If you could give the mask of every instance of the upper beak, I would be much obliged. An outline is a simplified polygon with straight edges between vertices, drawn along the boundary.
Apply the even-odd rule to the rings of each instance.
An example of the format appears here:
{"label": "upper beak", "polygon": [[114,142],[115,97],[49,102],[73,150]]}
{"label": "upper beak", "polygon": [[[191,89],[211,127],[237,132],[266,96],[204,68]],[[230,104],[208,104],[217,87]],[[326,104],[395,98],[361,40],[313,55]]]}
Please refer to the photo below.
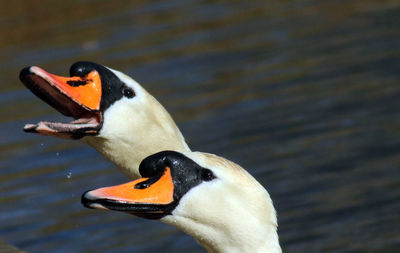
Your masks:
{"label": "upper beak", "polygon": [[[88,111],[100,110],[100,106],[102,90],[101,79],[99,73],[95,70],[82,77],[75,76],[71,77],[64,77],[51,74],[36,66],[26,68],[21,71],[20,76],[21,81],[33,92],[40,97],[54,106],[49,100],[62,97],[61,94],[68,98],[61,99],[65,101],[65,102],[74,103]],[[72,111],[62,111],[63,114],[76,117]]]}
{"label": "upper beak", "polygon": [[85,206],[90,208],[105,209],[128,212],[132,214],[149,218],[155,218],[151,215],[160,215],[167,214],[170,210],[174,202],[174,185],[171,174],[170,168],[166,167],[163,173],[150,178],[143,178],[127,183],[115,186],[101,188],[84,193],[82,197],[82,204]]}

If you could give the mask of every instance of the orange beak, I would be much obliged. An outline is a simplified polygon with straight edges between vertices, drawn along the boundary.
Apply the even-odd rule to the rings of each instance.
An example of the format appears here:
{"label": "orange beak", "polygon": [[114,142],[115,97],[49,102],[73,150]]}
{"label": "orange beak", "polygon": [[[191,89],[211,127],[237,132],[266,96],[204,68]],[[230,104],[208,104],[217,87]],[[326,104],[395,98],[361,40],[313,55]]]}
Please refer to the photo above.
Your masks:
{"label": "orange beak", "polygon": [[95,70],[83,77],[64,77],[51,74],[38,67],[34,66],[30,68],[31,73],[35,74],[46,81],[60,92],[68,97],[73,101],[81,106],[85,107],[91,110],[99,110],[100,108],[102,89],[101,81],[99,73]]}
{"label": "orange beak", "polygon": [[146,214],[165,213],[166,209],[165,208],[171,205],[174,201],[174,185],[171,174],[171,169],[167,166],[162,174],[151,178],[143,178],[127,183],[115,186],[107,187],[102,188],[86,192],[82,197],[82,202],[85,206],[90,208],[105,209],[128,212],[137,215],[145,216]]}
{"label": "orange beak", "polygon": [[20,78],[24,85],[40,98],[58,111],[66,116],[73,117],[74,121],[67,123],[42,121],[36,124],[26,124],[23,131],[70,139],[78,139],[84,136],[97,134],[101,128],[102,124],[101,99],[102,101],[102,81],[99,72],[94,70],[83,76],[64,77],[51,74],[36,66],[24,68],[20,73]]}

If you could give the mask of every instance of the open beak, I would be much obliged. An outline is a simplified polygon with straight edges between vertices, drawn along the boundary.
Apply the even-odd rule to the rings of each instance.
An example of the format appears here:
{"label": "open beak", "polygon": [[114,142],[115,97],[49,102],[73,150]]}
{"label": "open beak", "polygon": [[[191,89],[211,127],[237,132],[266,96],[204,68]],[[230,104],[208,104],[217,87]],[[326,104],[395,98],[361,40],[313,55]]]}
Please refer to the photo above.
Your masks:
{"label": "open beak", "polygon": [[115,186],[101,188],[85,192],[82,197],[82,204],[89,208],[103,209],[127,212],[131,214],[146,218],[155,219],[160,218],[168,214],[170,214],[175,206],[174,195],[174,185],[171,174],[171,169],[167,166],[165,170],[153,177],[147,178],[143,178],[127,183]]}
{"label": "open beak", "polygon": [[102,115],[100,111],[100,107],[102,92],[102,88],[101,79],[99,73],[95,70],[82,77],[77,76],[69,77],[64,77],[51,74],[38,67],[34,66],[25,68],[20,72],[20,79],[28,89],[30,89],[34,94],[66,116],[73,117],[74,121],[67,123],[49,122],[43,121],[36,124],[28,124],[24,127],[24,131],[37,133],[45,135],[67,138],[67,139],[76,138],[80,138],[86,135],[93,135],[98,133],[102,123]]}

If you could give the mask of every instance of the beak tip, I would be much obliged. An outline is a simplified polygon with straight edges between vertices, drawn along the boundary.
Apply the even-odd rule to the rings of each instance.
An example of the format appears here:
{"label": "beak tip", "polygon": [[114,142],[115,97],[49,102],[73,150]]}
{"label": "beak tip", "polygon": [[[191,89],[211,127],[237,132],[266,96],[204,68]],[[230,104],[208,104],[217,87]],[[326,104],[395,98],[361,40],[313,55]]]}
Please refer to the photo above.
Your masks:
{"label": "beak tip", "polygon": [[33,66],[29,66],[24,68],[20,71],[19,78],[22,82],[24,80],[26,76],[32,74],[31,67]]}
{"label": "beak tip", "polygon": [[96,202],[97,198],[92,195],[91,194],[92,189],[83,193],[81,198],[81,202],[84,207],[91,209],[95,209],[110,210],[105,206],[100,203]]}
{"label": "beak tip", "polygon": [[91,208],[92,210],[91,204],[91,200],[93,200],[92,196],[90,196],[90,190],[87,191],[82,194],[81,201],[82,205],[88,208]]}

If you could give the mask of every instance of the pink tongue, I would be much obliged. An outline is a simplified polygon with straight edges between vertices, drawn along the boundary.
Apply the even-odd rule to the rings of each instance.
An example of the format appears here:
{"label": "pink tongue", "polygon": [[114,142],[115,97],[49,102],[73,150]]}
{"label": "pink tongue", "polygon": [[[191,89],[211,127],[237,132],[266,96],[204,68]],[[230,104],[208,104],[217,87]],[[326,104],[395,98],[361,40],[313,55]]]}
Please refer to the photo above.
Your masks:
{"label": "pink tongue", "polygon": [[78,124],[70,123],[64,123],[48,122],[42,121],[36,124],[27,124],[23,127],[25,132],[37,133],[43,135],[49,136],[58,137],[69,139],[79,130],[83,128],[92,128],[94,129],[99,126],[95,119],[82,119],[82,123]]}

